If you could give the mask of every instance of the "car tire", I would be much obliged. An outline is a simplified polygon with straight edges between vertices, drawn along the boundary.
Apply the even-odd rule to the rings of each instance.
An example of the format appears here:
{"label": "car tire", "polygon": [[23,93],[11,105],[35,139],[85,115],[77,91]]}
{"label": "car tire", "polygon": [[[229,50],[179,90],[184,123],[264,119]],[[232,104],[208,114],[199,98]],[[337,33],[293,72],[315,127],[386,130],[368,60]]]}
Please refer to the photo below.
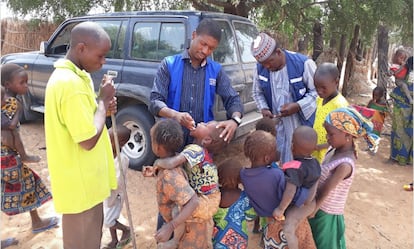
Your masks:
{"label": "car tire", "polygon": [[116,119],[117,125],[123,125],[131,130],[131,134],[130,138],[127,143],[123,146],[122,150],[128,157],[130,161],[129,168],[141,171],[143,166],[148,165],[152,165],[156,157],[155,156],[152,151],[151,141],[150,136],[150,130],[154,122],[154,117],[150,114],[145,105],[132,105],[121,109],[116,115]]}

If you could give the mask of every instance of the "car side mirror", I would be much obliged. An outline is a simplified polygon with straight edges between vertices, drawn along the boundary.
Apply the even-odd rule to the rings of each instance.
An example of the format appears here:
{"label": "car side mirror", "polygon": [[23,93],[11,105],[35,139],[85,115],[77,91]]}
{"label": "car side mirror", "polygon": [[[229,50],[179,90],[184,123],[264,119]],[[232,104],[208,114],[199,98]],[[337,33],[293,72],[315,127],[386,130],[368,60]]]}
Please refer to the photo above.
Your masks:
{"label": "car side mirror", "polygon": [[40,44],[40,48],[39,50],[41,54],[45,54],[47,50],[48,45],[49,45],[47,41],[42,41]]}

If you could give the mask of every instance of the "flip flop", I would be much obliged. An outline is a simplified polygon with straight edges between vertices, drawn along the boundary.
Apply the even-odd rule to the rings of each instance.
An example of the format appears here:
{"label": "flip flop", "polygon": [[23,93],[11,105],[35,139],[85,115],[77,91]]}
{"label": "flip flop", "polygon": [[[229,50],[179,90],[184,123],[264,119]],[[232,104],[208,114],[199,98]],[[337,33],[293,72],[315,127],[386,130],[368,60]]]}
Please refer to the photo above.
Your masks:
{"label": "flip flop", "polygon": [[131,237],[128,238],[123,240],[121,240],[119,241],[116,247],[116,249],[121,249],[129,243],[131,242]]}
{"label": "flip flop", "polygon": [[17,240],[14,238],[8,238],[6,239],[1,241],[1,248],[5,248],[13,245],[17,245],[18,244],[18,240]]}
{"label": "flip flop", "polygon": [[52,217],[50,220],[48,225],[41,228],[36,229],[32,229],[32,233],[36,234],[50,229],[58,225],[59,221],[59,218],[57,217]]}

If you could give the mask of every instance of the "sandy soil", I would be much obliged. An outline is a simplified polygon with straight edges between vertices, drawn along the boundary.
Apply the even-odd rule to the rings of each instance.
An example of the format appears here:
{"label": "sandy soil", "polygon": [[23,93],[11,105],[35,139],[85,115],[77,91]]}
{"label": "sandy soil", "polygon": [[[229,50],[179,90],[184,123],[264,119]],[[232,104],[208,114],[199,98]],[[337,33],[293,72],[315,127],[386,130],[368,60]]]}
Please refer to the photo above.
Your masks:
{"label": "sandy soil", "polygon": [[[403,191],[403,184],[413,182],[413,168],[400,166],[388,162],[389,148],[390,120],[388,119],[378,153],[374,156],[364,151],[365,144],[359,142],[361,150],[357,164],[357,171],[348,200],[345,212],[346,234],[348,248],[353,249],[361,248],[376,249],[384,248],[391,249],[406,249],[413,248],[413,192]],[[156,224],[157,208],[155,194],[155,179],[143,177],[140,172],[128,169],[127,178],[129,203],[132,215],[137,248],[155,248],[155,242],[153,236]],[[60,227],[38,234],[32,234],[29,213],[9,217],[1,213],[1,238],[15,237],[19,240],[19,244],[9,248],[42,249],[62,248],[62,236]],[[21,133],[27,150],[42,157],[41,162],[30,165],[42,178],[49,187],[50,185],[46,160],[43,120],[21,125]],[[243,158],[241,151],[241,141],[235,141],[222,154],[219,159],[235,156]],[[39,211],[42,216],[56,215],[51,201],[42,206]],[[350,99],[350,103],[366,104],[370,95],[366,93]],[[249,248],[258,248],[259,235],[251,234]],[[103,244],[107,243],[110,239],[108,229],[104,229]],[[125,224],[128,223],[126,218],[120,220]],[[123,216],[128,217],[124,207]],[[133,248],[131,244],[124,248]],[[253,224],[249,224],[250,230]]]}

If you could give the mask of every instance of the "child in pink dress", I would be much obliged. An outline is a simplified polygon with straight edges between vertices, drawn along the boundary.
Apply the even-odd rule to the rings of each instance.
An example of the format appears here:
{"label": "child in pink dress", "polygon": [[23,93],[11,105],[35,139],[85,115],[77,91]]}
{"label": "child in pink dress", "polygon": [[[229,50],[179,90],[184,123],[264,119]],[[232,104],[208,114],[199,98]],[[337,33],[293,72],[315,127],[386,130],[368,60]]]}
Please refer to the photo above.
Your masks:
{"label": "child in pink dress", "polygon": [[316,209],[309,220],[316,245],[318,249],[345,249],[345,235],[344,210],[346,201],[355,173],[356,149],[354,139],[358,137],[364,137],[367,142],[374,143],[378,137],[372,133],[372,123],[363,117],[358,111],[351,107],[339,108],[331,112],[326,118],[324,125],[327,132],[327,140],[330,146],[321,167],[322,171],[318,186],[316,198]]}

